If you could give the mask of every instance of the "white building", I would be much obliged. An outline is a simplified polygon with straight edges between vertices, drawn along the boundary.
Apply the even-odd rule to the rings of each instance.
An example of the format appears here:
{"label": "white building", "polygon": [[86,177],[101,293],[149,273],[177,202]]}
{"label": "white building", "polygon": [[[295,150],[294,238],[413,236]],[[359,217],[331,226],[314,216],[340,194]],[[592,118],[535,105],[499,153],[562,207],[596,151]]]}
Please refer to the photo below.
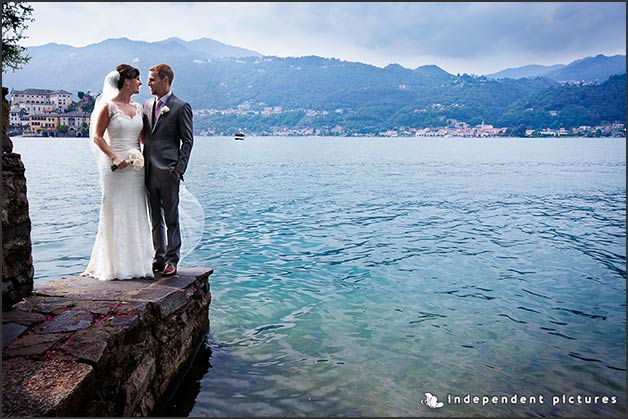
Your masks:
{"label": "white building", "polygon": [[[11,104],[19,106],[21,108],[40,106],[53,105],[53,111],[62,112],[68,109],[72,103],[72,93],[62,90],[34,89],[26,89],[24,90],[13,90],[11,93]],[[28,112],[44,112],[48,109],[34,109]]]}
{"label": "white building", "polygon": [[12,104],[11,108],[11,112],[15,112],[24,111],[29,114],[40,113],[54,112],[57,110],[55,105],[51,103],[26,102],[25,102],[16,104]]}
{"label": "white building", "polygon": [[29,112],[16,106],[11,108],[9,115],[9,126],[13,128],[27,129],[29,125]]}
{"label": "white building", "polygon": [[63,113],[70,108],[72,104],[72,93],[62,90],[54,90],[29,88],[24,90],[13,90],[11,93],[11,106],[9,114],[9,119],[10,129],[18,132],[38,130],[47,130],[55,129],[60,125],[66,125],[77,128],[81,126],[85,119],[82,111],[79,116],[73,112],[66,114]]}

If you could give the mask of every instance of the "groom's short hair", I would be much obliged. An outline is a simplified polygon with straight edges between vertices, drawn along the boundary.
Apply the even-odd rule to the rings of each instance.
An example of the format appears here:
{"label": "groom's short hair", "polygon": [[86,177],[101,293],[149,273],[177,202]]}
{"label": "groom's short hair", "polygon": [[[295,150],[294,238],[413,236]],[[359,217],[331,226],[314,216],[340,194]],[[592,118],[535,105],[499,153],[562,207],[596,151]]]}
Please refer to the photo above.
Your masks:
{"label": "groom's short hair", "polygon": [[157,64],[148,69],[151,71],[157,72],[161,80],[162,79],[167,76],[169,80],[169,84],[172,85],[174,77],[174,73],[172,69],[169,65],[165,64]]}

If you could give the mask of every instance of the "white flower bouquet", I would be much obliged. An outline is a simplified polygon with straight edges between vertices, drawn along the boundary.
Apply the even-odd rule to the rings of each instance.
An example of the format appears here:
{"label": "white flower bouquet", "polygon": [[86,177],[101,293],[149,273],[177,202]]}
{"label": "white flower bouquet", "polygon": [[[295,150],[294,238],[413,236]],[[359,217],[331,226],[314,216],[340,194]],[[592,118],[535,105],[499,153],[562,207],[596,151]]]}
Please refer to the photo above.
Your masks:
{"label": "white flower bouquet", "polygon": [[[135,171],[139,171],[143,169],[144,165],[144,158],[141,152],[137,149],[131,149],[129,152],[129,158],[125,162],[131,166]],[[119,168],[116,164],[112,164],[111,169],[113,172]]]}

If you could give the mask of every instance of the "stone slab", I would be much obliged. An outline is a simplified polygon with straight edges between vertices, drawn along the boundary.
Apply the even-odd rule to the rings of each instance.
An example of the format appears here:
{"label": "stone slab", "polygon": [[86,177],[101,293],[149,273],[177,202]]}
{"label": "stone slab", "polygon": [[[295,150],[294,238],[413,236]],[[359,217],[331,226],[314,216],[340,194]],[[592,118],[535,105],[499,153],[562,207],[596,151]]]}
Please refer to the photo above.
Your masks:
{"label": "stone slab", "polygon": [[213,269],[185,268],[179,268],[177,275],[169,277],[161,277],[157,275],[155,279],[141,279],[102,281],[88,276],[70,277],[44,283],[40,285],[35,284],[34,291],[37,295],[62,297],[66,299],[78,300],[123,301],[125,295],[135,293],[156,286],[175,288],[187,288],[198,279],[204,279],[213,273]]}
{"label": "stone slab", "polygon": [[2,353],[8,357],[14,357],[25,356],[42,355],[67,335],[65,334],[48,334],[44,335],[28,334],[23,336],[22,336],[11,343]]}
{"label": "stone slab", "polygon": [[179,288],[175,288],[167,286],[154,285],[133,293],[129,293],[124,296],[130,300],[135,300],[151,302],[158,306],[160,311],[161,317],[164,318],[184,305],[188,299],[184,290]]}
{"label": "stone slab", "polygon": [[36,334],[46,334],[64,332],[70,332],[88,328],[92,325],[93,319],[93,315],[87,311],[79,311],[69,310],[49,321],[45,321],[33,329]]}
{"label": "stone slab", "polygon": [[3,362],[3,370],[2,374],[3,388],[2,396],[3,400],[3,416],[10,417],[28,416],[32,417],[53,416],[64,416],[66,409],[70,410],[72,404],[77,403],[76,397],[80,397],[79,386],[86,383],[93,371],[92,367],[86,364],[66,362],[56,360],[46,361],[36,361],[19,358],[14,358]]}
{"label": "stone slab", "polygon": [[40,322],[44,321],[45,315],[39,313],[33,312],[26,312],[18,310],[12,310],[14,311],[2,312],[2,323],[16,323],[27,327]]}
{"label": "stone slab", "polygon": [[14,305],[14,308],[21,311],[30,312],[37,312],[41,314],[52,314],[53,312],[65,309],[68,305],[68,301],[62,297],[55,297],[39,296],[34,294],[29,298],[21,301]]}
{"label": "stone slab", "polygon": [[102,339],[96,334],[92,335],[86,335],[90,338],[86,338],[85,335],[81,336],[76,336],[70,339],[61,346],[60,350],[73,356],[82,361],[86,361],[94,365],[99,363],[108,345],[106,340]]}
{"label": "stone slab", "polygon": [[80,300],[120,301],[122,295],[128,292],[145,288],[156,282],[151,280],[142,280],[138,279],[126,280],[101,281],[91,277],[69,277],[54,281],[50,281],[42,285],[35,284],[34,290],[38,295],[49,296],[61,296],[67,299],[82,301]]}
{"label": "stone slab", "polygon": [[27,330],[27,327],[20,324],[14,323],[3,323],[2,328],[2,346],[4,347],[9,345],[23,333]]}

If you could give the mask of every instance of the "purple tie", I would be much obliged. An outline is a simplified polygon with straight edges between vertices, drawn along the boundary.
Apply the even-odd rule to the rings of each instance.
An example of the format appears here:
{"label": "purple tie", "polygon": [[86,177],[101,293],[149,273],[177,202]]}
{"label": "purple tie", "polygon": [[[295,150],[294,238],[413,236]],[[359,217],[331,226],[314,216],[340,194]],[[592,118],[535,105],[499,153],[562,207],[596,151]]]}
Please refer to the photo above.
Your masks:
{"label": "purple tie", "polygon": [[158,119],[160,114],[160,112],[162,105],[162,101],[160,100],[158,100],[155,107],[155,112],[154,117],[155,123]]}

